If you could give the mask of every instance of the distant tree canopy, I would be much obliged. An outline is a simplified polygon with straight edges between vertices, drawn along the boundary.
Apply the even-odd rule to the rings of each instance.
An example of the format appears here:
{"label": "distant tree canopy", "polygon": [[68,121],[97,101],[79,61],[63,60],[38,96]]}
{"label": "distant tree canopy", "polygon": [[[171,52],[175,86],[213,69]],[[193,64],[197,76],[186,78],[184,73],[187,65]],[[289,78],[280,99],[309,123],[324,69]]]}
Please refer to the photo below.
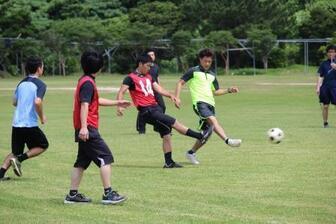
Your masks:
{"label": "distant tree canopy", "polygon": [[[212,47],[216,53],[218,65],[222,66],[228,70],[228,66],[251,66],[247,55],[236,52],[230,53],[230,62],[227,53],[229,48],[238,46],[237,39],[247,39],[247,46],[253,50],[257,60],[257,65],[263,68],[284,66],[290,63],[300,63],[299,55],[301,51],[297,46],[281,45],[275,45],[275,39],[308,38],[326,38],[331,37],[334,43],[336,39],[335,27],[336,21],[336,2],[328,0],[280,0],[276,1],[254,0],[211,0],[207,1],[195,0],[177,0],[165,1],[141,0],[137,1],[129,0],[47,0],[0,0],[0,69],[13,74],[22,74],[22,64],[27,56],[33,54],[38,54],[44,58],[47,74],[59,74],[64,75],[74,72],[80,72],[79,59],[80,54],[83,50],[91,47],[105,53],[109,50],[109,68],[114,72],[125,73],[132,69],[134,58],[148,48],[157,48],[158,60],[162,60],[162,64],[172,68],[171,64],[176,63],[175,70],[183,71],[194,62],[197,51],[202,47]],[[310,52],[313,64],[317,64],[323,55],[317,53],[320,45]]]}

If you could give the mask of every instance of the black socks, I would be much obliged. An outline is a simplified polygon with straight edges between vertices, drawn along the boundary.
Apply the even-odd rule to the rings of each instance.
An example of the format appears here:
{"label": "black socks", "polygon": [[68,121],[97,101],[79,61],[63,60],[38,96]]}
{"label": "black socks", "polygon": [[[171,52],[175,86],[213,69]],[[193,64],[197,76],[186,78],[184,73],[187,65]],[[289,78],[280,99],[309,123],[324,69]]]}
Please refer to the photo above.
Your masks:
{"label": "black socks", "polygon": [[21,154],[17,156],[18,161],[21,162],[27,159],[28,159],[28,157],[26,153],[22,154]]}
{"label": "black socks", "polygon": [[78,190],[70,190],[69,193],[70,196],[75,196],[78,192]]}
{"label": "black socks", "polygon": [[172,152],[168,152],[164,154],[165,162],[167,165],[168,165],[174,162],[172,159]]}
{"label": "black socks", "polygon": [[0,178],[3,178],[7,170],[8,169],[2,168],[0,170]]}
{"label": "black socks", "polygon": [[104,188],[104,195],[106,195],[112,191],[112,188],[110,187],[106,188]]}
{"label": "black socks", "polygon": [[192,137],[197,139],[201,139],[203,137],[201,133],[193,131],[194,130],[188,129],[186,133],[187,136]]}

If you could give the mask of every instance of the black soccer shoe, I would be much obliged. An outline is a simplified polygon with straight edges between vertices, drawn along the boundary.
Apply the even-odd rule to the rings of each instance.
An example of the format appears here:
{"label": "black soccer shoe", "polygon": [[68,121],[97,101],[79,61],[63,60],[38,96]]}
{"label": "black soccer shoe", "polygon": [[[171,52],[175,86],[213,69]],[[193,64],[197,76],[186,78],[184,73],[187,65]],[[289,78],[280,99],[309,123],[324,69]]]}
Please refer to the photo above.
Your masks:
{"label": "black soccer shoe", "polygon": [[205,144],[210,137],[213,131],[214,127],[211,125],[210,127],[206,129],[201,132],[202,136],[201,140],[200,138],[200,142],[203,146]]}
{"label": "black soccer shoe", "polygon": [[173,162],[169,164],[164,164],[163,168],[182,168],[183,166],[175,162]]}
{"label": "black soccer shoe", "polygon": [[90,198],[85,197],[85,195],[80,193],[77,193],[77,194],[73,196],[67,195],[66,196],[64,202],[64,204],[83,203],[88,203],[92,201]]}
{"label": "black soccer shoe", "polygon": [[127,197],[125,196],[120,195],[115,191],[110,191],[109,193],[105,195],[105,193],[102,197],[102,199],[101,203],[105,205],[110,205],[108,204],[114,205],[119,204],[125,201],[126,199],[127,201]]}

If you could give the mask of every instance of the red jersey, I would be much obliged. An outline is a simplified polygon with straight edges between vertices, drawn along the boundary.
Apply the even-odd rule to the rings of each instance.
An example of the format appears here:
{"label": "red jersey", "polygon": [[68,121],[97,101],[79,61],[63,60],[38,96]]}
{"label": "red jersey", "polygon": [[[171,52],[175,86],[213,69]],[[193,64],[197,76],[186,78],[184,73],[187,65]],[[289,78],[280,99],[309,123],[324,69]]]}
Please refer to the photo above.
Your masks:
{"label": "red jersey", "polygon": [[149,73],[144,76],[136,74],[137,73],[130,73],[128,76],[131,78],[134,84],[134,88],[133,89],[129,89],[132,100],[136,107],[140,106],[141,107],[152,106],[157,104],[152,87],[152,78]]}
{"label": "red jersey", "polygon": [[73,119],[73,124],[75,129],[80,129],[81,127],[80,114],[81,105],[80,98],[80,90],[82,85],[87,81],[91,82],[94,88],[94,92],[92,101],[89,105],[89,108],[87,120],[87,124],[89,127],[89,125],[95,128],[98,128],[99,119],[99,115],[98,111],[99,107],[99,97],[96,85],[93,79],[89,76],[83,76],[83,77],[79,79],[75,92],[74,97]]}

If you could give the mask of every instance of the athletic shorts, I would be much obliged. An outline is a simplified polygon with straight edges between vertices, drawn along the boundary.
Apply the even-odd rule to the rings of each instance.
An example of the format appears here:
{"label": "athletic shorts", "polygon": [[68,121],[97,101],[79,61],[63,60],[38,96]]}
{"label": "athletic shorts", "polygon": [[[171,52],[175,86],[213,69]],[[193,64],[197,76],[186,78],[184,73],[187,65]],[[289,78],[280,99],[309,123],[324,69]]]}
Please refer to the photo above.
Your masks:
{"label": "athletic shorts", "polygon": [[26,144],[29,150],[33,148],[39,147],[40,148],[47,149],[49,145],[47,138],[39,127],[12,127],[12,153],[15,155],[19,155],[23,153]]}
{"label": "athletic shorts", "polygon": [[332,87],[322,86],[320,88],[320,92],[319,97],[320,103],[321,103],[325,105],[329,105],[330,103],[336,105],[336,87]]}
{"label": "athletic shorts", "polygon": [[138,108],[140,115],[144,118],[145,122],[154,126],[154,130],[159,133],[161,137],[171,133],[172,127],[176,120],[176,119],[168,115],[163,113],[163,111],[161,107],[157,105],[153,106],[141,107]]}
{"label": "athletic shorts", "polygon": [[88,128],[89,132],[89,139],[84,142],[78,138],[79,130],[75,130],[75,141],[78,142],[78,150],[76,162],[75,161],[74,167],[80,167],[86,169],[88,168],[92,160],[98,167],[101,167],[105,165],[110,164],[114,162],[114,159],[111,151],[107,145],[101,137],[97,129],[89,126]]}
{"label": "athletic shorts", "polygon": [[215,107],[207,103],[203,102],[197,102],[196,105],[193,105],[193,109],[195,113],[199,116],[199,128],[200,130],[204,130],[208,128],[209,126],[207,122],[207,118],[211,116],[215,116]]}

